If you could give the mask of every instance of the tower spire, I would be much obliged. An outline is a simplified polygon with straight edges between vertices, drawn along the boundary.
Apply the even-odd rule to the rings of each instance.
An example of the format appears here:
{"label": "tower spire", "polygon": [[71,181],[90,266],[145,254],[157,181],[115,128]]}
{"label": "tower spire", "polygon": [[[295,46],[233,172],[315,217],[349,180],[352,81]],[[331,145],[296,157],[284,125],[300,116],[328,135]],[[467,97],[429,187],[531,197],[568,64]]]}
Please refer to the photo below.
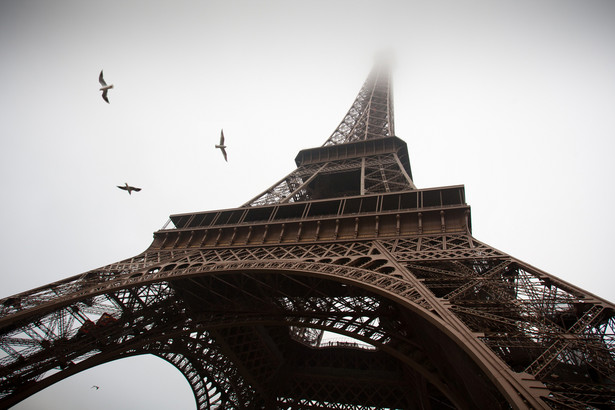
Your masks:
{"label": "tower spire", "polygon": [[393,107],[390,76],[391,60],[388,56],[382,55],[377,58],[374,66],[347,114],[330,137],[321,147],[302,150],[295,159],[298,168],[246,203],[241,207],[281,203],[296,202],[345,196],[359,196],[387,192],[398,192],[416,189],[412,177],[407,147],[405,143],[394,135]]}
{"label": "tower spire", "polygon": [[390,59],[378,56],[374,66],[351,107],[341,122],[323,146],[337,145],[347,143],[371,139],[381,138],[395,135],[393,112],[393,102],[391,86],[391,68]]}

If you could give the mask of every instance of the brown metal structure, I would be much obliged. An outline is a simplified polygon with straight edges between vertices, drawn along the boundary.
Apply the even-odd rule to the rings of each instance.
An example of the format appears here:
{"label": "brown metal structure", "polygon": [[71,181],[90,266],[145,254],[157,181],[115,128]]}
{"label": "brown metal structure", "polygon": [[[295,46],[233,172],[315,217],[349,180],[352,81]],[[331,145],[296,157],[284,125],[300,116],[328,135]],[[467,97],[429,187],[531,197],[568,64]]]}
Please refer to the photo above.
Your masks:
{"label": "brown metal structure", "polygon": [[476,240],[471,233],[470,207],[465,201],[463,185],[418,190],[413,183],[406,143],[395,136],[389,71],[377,63],[342,122],[322,147],[302,150],[296,158],[297,169],[239,208],[172,216],[143,254],[4,299],[0,303],[0,407],[9,407],[49,385],[81,371],[118,358],[144,354],[155,354],[176,366],[190,383],[199,409],[283,408],[288,409],[386,409],[611,408],[615,406],[614,305]]}

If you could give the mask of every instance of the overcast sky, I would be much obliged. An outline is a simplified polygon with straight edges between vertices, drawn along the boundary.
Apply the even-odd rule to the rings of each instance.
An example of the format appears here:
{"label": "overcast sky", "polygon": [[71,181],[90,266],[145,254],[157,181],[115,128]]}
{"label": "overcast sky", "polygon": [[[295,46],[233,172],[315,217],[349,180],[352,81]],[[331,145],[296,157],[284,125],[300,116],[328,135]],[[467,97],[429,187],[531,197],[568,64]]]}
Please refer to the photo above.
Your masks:
{"label": "overcast sky", "polygon": [[[0,236],[0,298],[133,256],[147,248],[170,214],[238,207],[294,169],[294,158],[300,149],[321,146],[343,118],[371,68],[376,51],[392,49],[396,62],[393,74],[396,134],[408,143],[414,182],[420,188],[464,184],[472,213],[473,234],[479,240],[611,301],[615,300],[615,287],[610,262],[613,246],[615,192],[610,182],[615,174],[615,4],[612,0],[476,1],[109,1],[105,2],[1,0],[0,7],[0,180],[3,190],[0,208],[4,221]],[[104,365],[59,383],[18,405],[16,409],[195,408],[194,400],[186,379],[172,366],[154,358],[141,357]],[[222,127],[227,138],[229,163],[213,148]],[[102,68],[111,89],[108,104],[100,97],[98,75]],[[115,187],[126,183],[144,188],[131,196]]]}

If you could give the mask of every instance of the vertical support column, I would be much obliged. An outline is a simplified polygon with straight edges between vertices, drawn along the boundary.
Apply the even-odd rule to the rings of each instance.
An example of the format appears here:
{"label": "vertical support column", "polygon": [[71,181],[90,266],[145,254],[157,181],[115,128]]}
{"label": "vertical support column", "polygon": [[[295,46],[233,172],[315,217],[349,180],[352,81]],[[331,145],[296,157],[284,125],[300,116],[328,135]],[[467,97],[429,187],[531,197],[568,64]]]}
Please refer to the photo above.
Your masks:
{"label": "vertical support column", "polygon": [[365,157],[363,157],[361,161],[361,172],[360,191],[360,195],[365,195]]}

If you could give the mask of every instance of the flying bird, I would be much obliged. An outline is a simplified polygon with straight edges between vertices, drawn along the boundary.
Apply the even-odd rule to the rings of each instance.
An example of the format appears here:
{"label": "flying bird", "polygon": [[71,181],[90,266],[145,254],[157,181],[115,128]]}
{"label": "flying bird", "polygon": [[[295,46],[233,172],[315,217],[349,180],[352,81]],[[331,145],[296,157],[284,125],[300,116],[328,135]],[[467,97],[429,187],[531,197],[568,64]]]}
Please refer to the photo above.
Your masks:
{"label": "flying bird", "polygon": [[99,77],[99,81],[102,86],[100,89],[102,92],[102,96],[103,100],[109,103],[108,97],[107,96],[107,92],[108,90],[113,88],[113,85],[107,85],[103,77],[103,70],[101,70]]}
{"label": "flying bird", "polygon": [[223,130],[221,130],[220,143],[215,145],[215,147],[220,149],[225,160],[225,161],[229,161],[227,159],[227,154],[225,149],[226,147],[226,145],[224,145],[224,140],[225,140],[223,132]]}
{"label": "flying bird", "polygon": [[90,388],[93,388],[97,390],[99,389],[99,386],[95,385],[94,385]]}
{"label": "flying bird", "polygon": [[142,189],[136,187],[130,186],[126,183],[125,182],[125,186],[116,186],[119,188],[123,190],[126,190],[129,194],[130,196],[132,191],[138,192]]}

